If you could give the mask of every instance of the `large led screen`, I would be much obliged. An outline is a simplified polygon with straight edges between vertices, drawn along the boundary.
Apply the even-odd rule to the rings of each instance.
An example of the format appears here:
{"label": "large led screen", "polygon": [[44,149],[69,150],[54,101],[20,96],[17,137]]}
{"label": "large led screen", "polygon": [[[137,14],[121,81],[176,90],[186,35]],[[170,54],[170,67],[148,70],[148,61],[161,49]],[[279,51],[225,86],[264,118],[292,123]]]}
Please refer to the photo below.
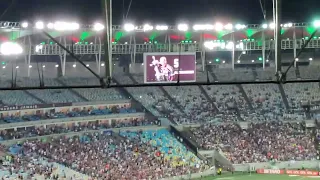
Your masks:
{"label": "large led screen", "polygon": [[196,53],[164,53],[158,52],[160,53],[144,53],[144,77],[145,83],[157,83],[164,82],[168,83],[172,82],[173,83],[178,81],[181,82],[196,82]]}

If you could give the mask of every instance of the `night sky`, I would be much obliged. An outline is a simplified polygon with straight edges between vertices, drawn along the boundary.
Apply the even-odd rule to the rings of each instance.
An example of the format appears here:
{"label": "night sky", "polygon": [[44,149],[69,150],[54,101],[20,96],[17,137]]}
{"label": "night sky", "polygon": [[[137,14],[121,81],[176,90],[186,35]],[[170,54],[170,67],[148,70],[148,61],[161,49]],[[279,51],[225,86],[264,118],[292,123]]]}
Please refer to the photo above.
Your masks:
{"label": "night sky", "polygon": [[[147,22],[152,23],[159,23],[176,24],[183,21],[191,23],[202,22],[222,22],[245,23],[249,24],[256,23],[262,23],[263,18],[259,2],[259,0],[133,0],[130,12],[127,20],[136,24],[142,24]],[[14,21],[20,21],[27,20],[30,22],[38,20],[53,21],[65,18],[83,23],[90,23],[102,19],[101,0],[15,0],[16,2],[9,10],[1,20]],[[311,21],[315,18],[320,16],[320,0],[283,0],[283,21],[298,22],[304,22]],[[114,4],[113,8],[114,24],[123,24],[123,0],[113,0]],[[262,0],[266,3],[268,19],[271,20],[272,14],[272,0]],[[0,0],[0,15],[10,4],[12,0]],[[126,8],[131,0],[124,0]]]}

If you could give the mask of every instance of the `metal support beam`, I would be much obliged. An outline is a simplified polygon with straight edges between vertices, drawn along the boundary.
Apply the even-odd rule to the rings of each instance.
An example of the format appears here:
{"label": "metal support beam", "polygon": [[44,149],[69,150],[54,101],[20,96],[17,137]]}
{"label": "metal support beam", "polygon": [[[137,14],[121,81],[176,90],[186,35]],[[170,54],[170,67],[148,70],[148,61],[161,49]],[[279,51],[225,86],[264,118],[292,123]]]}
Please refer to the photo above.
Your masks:
{"label": "metal support beam", "polygon": [[108,82],[112,79],[112,37],[112,0],[102,0],[103,13],[105,18],[105,32],[104,43],[105,57],[104,55],[105,60],[106,78]]}
{"label": "metal support beam", "polygon": [[136,63],[136,50],[137,52],[136,38],[134,34],[133,39],[133,45],[134,43],[133,52],[133,62]]}
{"label": "metal support beam", "polygon": [[281,1],[283,0],[273,0],[274,21],[274,22],[275,24],[275,57],[276,73],[279,80],[279,77],[281,77],[281,21],[280,23],[281,17]]}
{"label": "metal support beam", "polygon": [[232,49],[232,53],[231,51],[232,55],[232,68],[234,71],[235,67],[235,44],[236,46],[235,42],[234,31],[231,36],[233,44]]}
{"label": "metal support beam", "polygon": [[206,70],[207,63],[205,63],[206,59],[206,50],[204,46],[204,37],[202,32],[200,39],[200,45],[201,55],[202,71],[205,72]]}
{"label": "metal support beam", "polygon": [[32,37],[28,36],[28,43],[29,49],[28,47],[27,62],[27,76],[30,77],[30,73],[31,69],[29,66],[31,65],[31,54],[32,54],[31,50],[32,46],[31,38]]}
{"label": "metal support beam", "polygon": [[[294,26],[293,35],[293,56],[294,60],[296,60],[295,59],[297,55],[297,43],[296,34],[296,30]],[[294,61],[294,65],[295,68],[296,66],[296,61]]]}
{"label": "metal support beam", "polygon": [[[95,39],[94,52],[98,52],[99,53],[95,54],[96,65],[97,67],[98,73],[100,76],[101,70],[101,59],[102,51],[101,53],[102,49],[101,38],[99,37],[95,37]],[[98,40],[98,45],[97,43]]]}
{"label": "metal support beam", "polygon": [[263,71],[265,69],[266,59],[266,47],[265,36],[265,32],[263,29],[262,34],[262,53],[263,67]]}

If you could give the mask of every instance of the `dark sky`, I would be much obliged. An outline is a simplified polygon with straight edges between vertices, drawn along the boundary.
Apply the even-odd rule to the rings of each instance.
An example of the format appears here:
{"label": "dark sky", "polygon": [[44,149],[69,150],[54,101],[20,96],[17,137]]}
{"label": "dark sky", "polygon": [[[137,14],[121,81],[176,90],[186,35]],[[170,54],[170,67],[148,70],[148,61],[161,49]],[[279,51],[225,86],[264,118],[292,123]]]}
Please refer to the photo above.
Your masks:
{"label": "dark sky", "polygon": [[[183,20],[187,20],[191,23],[200,22],[214,22],[218,21],[222,22],[226,21],[230,22],[255,23],[261,23],[263,18],[258,0],[133,0],[128,19],[136,24],[148,22],[153,23],[162,23],[175,24]],[[15,0],[16,2],[8,11],[1,20],[16,21],[29,20],[27,21],[46,20],[57,20],[61,18],[67,17],[82,23],[92,23],[97,20],[102,19],[101,0]],[[283,21],[304,22],[311,21],[320,14],[320,0],[283,0]],[[114,24],[122,24],[123,8],[122,9],[123,0],[115,0],[113,5]],[[10,4],[11,0],[0,0],[0,15]],[[267,12],[269,20],[272,14],[272,0],[261,0],[266,2]],[[131,0],[124,0],[126,8]]]}

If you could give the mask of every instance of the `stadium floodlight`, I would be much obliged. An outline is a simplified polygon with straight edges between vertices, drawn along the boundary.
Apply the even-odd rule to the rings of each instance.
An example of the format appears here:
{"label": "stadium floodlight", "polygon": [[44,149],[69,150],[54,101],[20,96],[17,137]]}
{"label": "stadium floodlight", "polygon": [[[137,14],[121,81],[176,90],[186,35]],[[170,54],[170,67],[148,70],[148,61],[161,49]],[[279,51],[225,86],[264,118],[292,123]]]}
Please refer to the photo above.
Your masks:
{"label": "stadium floodlight", "polygon": [[213,50],[215,46],[214,42],[212,41],[208,41],[204,42],[205,49],[206,48],[210,50]]}
{"label": "stadium floodlight", "polygon": [[220,31],[223,30],[223,24],[221,23],[216,23],[215,25],[215,29],[216,31]]}
{"label": "stadium floodlight", "polygon": [[58,31],[69,31],[78,30],[80,27],[81,26],[77,23],[73,23],[75,22],[71,23],[58,21],[54,23],[54,29]]}
{"label": "stadium floodlight", "polygon": [[44,27],[44,23],[41,21],[39,21],[35,23],[36,30],[37,29],[43,29]]}
{"label": "stadium floodlight", "polygon": [[287,23],[283,25],[283,27],[288,28],[292,27],[294,25],[291,23]]}
{"label": "stadium floodlight", "polygon": [[234,48],[234,43],[232,42],[228,42],[226,46],[226,49],[231,50]]}
{"label": "stadium floodlight", "polygon": [[103,24],[99,23],[95,23],[93,27],[94,30],[97,31],[102,31],[105,27]]}
{"label": "stadium floodlight", "polygon": [[199,31],[200,29],[200,31],[209,30],[213,30],[214,29],[214,25],[209,24],[206,24],[202,25],[194,25],[193,28],[195,31]]}
{"label": "stadium floodlight", "polygon": [[154,27],[148,24],[145,24],[143,28],[144,31],[152,31]]}
{"label": "stadium floodlight", "polygon": [[22,22],[21,25],[22,28],[27,28],[28,26],[28,22]]}
{"label": "stadium floodlight", "polygon": [[161,31],[169,30],[168,29],[169,27],[165,25],[157,25],[156,28],[156,30]]}
{"label": "stadium floodlight", "polygon": [[269,24],[269,28],[272,29],[276,28],[275,27],[275,22],[274,24],[273,22]]}
{"label": "stadium floodlight", "polygon": [[263,24],[262,27],[264,29],[268,28],[268,25],[267,24]]}
{"label": "stadium floodlight", "polygon": [[316,27],[320,27],[320,20],[315,20],[313,23],[314,26]]}
{"label": "stadium floodlight", "polygon": [[12,42],[4,42],[6,43],[2,43],[0,47],[0,53],[3,55],[18,55],[22,53],[23,52],[23,48],[19,44]]}
{"label": "stadium floodlight", "polygon": [[232,30],[233,29],[233,25],[229,23],[227,24],[223,27],[227,30]]}
{"label": "stadium floodlight", "polygon": [[48,23],[47,26],[48,29],[53,29],[54,28],[54,24],[52,23]]}
{"label": "stadium floodlight", "polygon": [[179,24],[178,26],[178,30],[181,31],[187,31],[189,28],[187,24]]}
{"label": "stadium floodlight", "polygon": [[124,30],[128,32],[133,31],[134,31],[135,27],[133,24],[129,23],[128,23],[124,25]]}
{"label": "stadium floodlight", "polygon": [[236,24],[235,27],[237,30],[245,29],[246,27],[246,25],[240,24]]}

